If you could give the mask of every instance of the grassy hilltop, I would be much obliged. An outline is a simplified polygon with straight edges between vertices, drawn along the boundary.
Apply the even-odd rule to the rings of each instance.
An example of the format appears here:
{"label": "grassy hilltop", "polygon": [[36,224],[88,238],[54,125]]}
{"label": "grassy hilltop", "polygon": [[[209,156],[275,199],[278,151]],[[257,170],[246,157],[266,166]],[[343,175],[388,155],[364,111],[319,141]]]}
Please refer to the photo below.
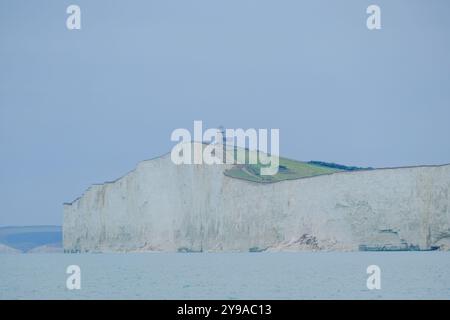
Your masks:
{"label": "grassy hilltop", "polygon": [[277,174],[272,176],[268,175],[260,175],[261,164],[248,164],[249,151],[246,150],[246,164],[236,164],[232,169],[225,170],[224,174],[230,177],[256,182],[264,183],[277,182],[285,180],[289,180],[310,177],[344,171],[369,170],[373,168],[350,167],[343,165],[318,161],[313,161],[305,162],[279,157],[279,169]]}

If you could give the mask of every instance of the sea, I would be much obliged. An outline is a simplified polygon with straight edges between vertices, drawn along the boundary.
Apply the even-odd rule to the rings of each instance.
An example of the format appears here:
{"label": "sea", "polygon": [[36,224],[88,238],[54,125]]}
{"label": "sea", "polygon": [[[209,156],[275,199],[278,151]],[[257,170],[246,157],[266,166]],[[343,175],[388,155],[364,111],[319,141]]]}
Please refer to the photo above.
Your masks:
{"label": "sea", "polygon": [[[433,251],[427,252],[409,252],[333,252],[251,253],[134,253],[112,254],[66,254],[60,253],[38,254],[0,254],[0,299],[450,299],[450,252]],[[73,274],[66,272],[74,270],[69,266],[79,266],[78,289],[70,285]],[[377,287],[372,286],[376,275]]]}

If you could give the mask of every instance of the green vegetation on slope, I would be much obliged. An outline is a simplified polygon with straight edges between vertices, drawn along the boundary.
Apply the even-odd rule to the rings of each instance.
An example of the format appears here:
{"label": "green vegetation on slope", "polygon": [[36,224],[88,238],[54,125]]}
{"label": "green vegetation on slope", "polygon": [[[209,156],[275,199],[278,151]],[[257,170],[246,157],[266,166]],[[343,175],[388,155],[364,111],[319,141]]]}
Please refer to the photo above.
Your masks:
{"label": "green vegetation on slope", "polygon": [[[334,163],[315,161],[304,162],[280,157],[279,160],[279,168],[278,173],[272,176],[260,174],[262,165],[261,163],[255,164],[250,164],[250,155],[255,156],[255,159],[258,158],[258,151],[250,151],[244,148],[227,146],[226,151],[227,159],[234,159],[235,165],[231,168],[224,171],[224,174],[230,177],[261,183],[268,183],[310,177],[344,171],[367,170],[373,168],[364,168],[347,166]],[[243,158],[240,162],[246,164],[238,164],[237,158],[240,151]],[[203,144],[204,149],[209,144]],[[194,149],[191,150],[192,154],[194,153]]]}
{"label": "green vegetation on slope", "polygon": [[23,252],[27,252],[36,247],[47,245],[57,246],[62,247],[62,228],[59,226],[24,226],[22,227],[0,227],[0,244],[19,250]]}
{"label": "green vegetation on slope", "polygon": [[344,170],[303,162],[293,160],[284,158],[280,158],[279,170],[277,174],[272,176],[267,175],[267,176],[260,175],[261,164],[252,164],[236,165],[232,168],[223,172],[228,176],[255,182],[276,182],[286,180],[296,179],[326,174],[330,174],[335,172],[344,171]]}

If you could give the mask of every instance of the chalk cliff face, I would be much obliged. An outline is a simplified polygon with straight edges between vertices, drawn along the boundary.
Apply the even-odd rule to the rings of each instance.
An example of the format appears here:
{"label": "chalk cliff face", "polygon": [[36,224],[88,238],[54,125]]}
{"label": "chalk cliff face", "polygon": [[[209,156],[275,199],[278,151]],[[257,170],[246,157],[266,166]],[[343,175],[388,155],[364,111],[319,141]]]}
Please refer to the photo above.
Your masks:
{"label": "chalk cliff face", "polygon": [[91,186],[82,197],[64,206],[63,240],[65,252],[150,251],[233,251],[290,250],[358,250],[362,248],[406,247],[418,249],[429,249],[436,246],[448,250],[450,242],[450,165],[417,167],[348,172],[343,172],[302,179],[263,184],[227,177],[222,173],[230,165],[176,165],[171,162],[170,154],[156,159],[141,162],[135,170],[114,182]]}
{"label": "chalk cliff face", "polygon": [[11,254],[12,253],[16,254],[17,253],[21,253],[21,251],[11,247],[5,245],[0,243],[0,254],[5,253]]}

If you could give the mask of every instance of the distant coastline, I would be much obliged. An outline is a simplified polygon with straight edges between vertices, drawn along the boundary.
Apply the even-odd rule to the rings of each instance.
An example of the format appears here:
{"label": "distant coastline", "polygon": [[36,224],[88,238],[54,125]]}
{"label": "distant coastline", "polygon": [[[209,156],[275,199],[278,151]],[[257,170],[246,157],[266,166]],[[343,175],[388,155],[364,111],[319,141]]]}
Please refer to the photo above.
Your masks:
{"label": "distant coastline", "polygon": [[0,253],[53,253],[62,252],[62,227],[53,225],[41,225],[37,226],[12,226],[0,227]]}

